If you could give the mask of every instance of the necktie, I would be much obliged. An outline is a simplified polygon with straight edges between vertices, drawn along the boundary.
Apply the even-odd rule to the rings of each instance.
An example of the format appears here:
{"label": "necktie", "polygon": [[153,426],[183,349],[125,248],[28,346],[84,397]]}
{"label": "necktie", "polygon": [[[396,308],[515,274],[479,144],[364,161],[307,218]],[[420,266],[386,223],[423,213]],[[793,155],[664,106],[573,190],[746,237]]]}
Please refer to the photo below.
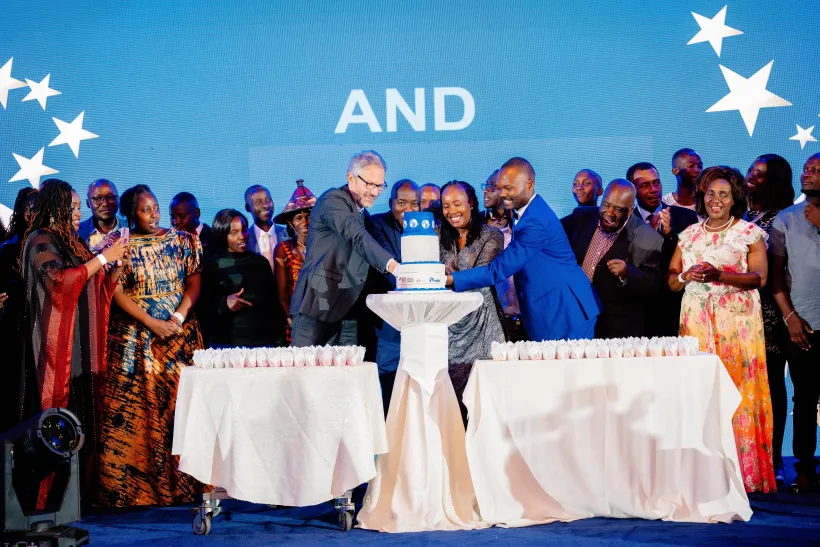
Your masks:
{"label": "necktie", "polygon": [[517,210],[513,210],[512,215],[514,223],[518,223],[516,222],[518,221],[520,216]]}

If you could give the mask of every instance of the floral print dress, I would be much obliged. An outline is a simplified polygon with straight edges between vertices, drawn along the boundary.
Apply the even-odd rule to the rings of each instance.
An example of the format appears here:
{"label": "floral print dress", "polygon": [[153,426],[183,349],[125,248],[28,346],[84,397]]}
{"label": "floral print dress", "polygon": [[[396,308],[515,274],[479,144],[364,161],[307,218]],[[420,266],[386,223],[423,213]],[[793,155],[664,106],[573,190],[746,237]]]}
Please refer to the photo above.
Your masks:
{"label": "floral print dress", "polygon": [[[757,290],[746,290],[720,283],[701,283],[691,282],[686,285],[681,308],[681,336],[690,335],[699,338],[701,350],[719,355],[741,395],[742,400],[733,418],[733,426],[741,471],[746,490],[768,492],[776,489],[772,459],[773,420],[766,365],[764,336],[760,297]],[[719,233],[707,232],[702,222],[690,226],[679,235],[683,272],[697,264],[708,262],[720,270],[742,273],[748,272],[748,247],[767,236],[758,226],[740,219],[735,225]]]}

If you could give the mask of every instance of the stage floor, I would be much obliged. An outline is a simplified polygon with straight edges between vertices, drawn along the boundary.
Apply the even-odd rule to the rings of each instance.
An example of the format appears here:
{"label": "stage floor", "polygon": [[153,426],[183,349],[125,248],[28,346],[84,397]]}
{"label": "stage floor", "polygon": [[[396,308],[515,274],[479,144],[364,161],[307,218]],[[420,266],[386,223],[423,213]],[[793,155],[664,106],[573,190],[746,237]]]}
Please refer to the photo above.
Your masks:
{"label": "stage floor", "polygon": [[[207,536],[194,536],[191,528],[192,514],[189,507],[154,508],[112,511],[87,517],[78,525],[91,533],[91,545],[107,547],[133,545],[192,546],[221,545],[233,547],[247,547],[286,543],[298,545],[352,545],[363,542],[384,545],[468,545],[475,547],[500,544],[513,545],[633,546],[655,544],[704,546],[709,545],[786,545],[793,546],[820,545],[820,493],[797,495],[787,492],[750,496],[754,515],[749,523],[700,525],[629,519],[609,519],[599,518],[514,529],[492,528],[480,531],[385,534],[355,529],[345,534],[336,528],[336,514],[330,502],[313,507],[272,509],[265,506],[230,500],[222,503],[229,515],[215,517],[211,534]],[[787,471],[787,482],[793,478]]]}

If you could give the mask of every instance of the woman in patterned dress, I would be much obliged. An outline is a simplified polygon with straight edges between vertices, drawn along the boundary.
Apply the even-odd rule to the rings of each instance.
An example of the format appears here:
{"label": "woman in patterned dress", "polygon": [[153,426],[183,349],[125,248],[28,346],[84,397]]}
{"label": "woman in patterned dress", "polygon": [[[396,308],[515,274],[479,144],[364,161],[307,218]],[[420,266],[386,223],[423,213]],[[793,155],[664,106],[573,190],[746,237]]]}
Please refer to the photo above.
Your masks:
{"label": "woman in patterned dress", "polygon": [[[759,289],[761,300],[766,352],[766,361],[773,413],[773,457],[776,480],[783,481],[782,447],[787,414],[787,395],[785,379],[786,356],[785,349],[789,340],[788,329],[783,321],[783,316],[774,300],[771,289],[767,286]],[[792,184],[792,170],[788,162],[777,154],[766,154],[758,157],[749,168],[746,177],[746,181],[749,192],[749,209],[743,219],[755,224],[769,234],[774,219],[781,210],[791,206],[794,200],[795,194]]]}
{"label": "woman in patterned dress", "polygon": [[741,473],[746,490],[767,492],[776,490],[772,456],[772,411],[767,376],[760,298],[757,289],[765,285],[767,274],[765,232],[754,224],[741,220],[747,205],[745,181],[738,170],[717,165],[702,171],[696,195],[697,213],[707,219],[689,227],[680,234],[678,245],[669,267],[668,284],[673,291],[685,290],[681,311],[681,335],[689,335],[700,339],[700,349],[719,356],[741,394],[741,403],[732,419]]}
{"label": "woman in patterned dress", "polygon": [[[441,188],[442,218],[440,244],[440,258],[448,275],[455,271],[461,271],[489,264],[504,248],[504,237],[501,231],[486,224],[479,210],[476,192],[469,183],[458,181],[450,181]],[[490,358],[490,349],[492,341],[505,342],[505,335],[501,321],[502,313],[494,286],[469,291],[481,293],[485,301],[479,308],[449,327],[448,348],[449,372],[466,426],[467,414],[462,397],[473,364],[476,360]]]}
{"label": "woman in patterned dress", "polygon": [[174,413],[179,377],[182,369],[191,363],[194,350],[202,348],[202,339],[196,318],[187,316],[200,294],[201,242],[193,234],[159,227],[160,213],[156,198],[146,185],[138,185],[122,193],[120,209],[131,231],[130,260],[126,260],[114,298],[108,341],[108,370],[103,397],[103,415],[100,445],[100,492],[98,501],[101,505],[117,507],[190,503],[204,488],[196,480],[178,470],[178,458],[171,455]]}
{"label": "woman in patterned dress", "polygon": [[287,318],[286,341],[289,346],[291,342],[290,315],[289,311],[290,303],[304,259],[306,251],[307,236],[310,222],[310,213],[316,202],[316,198],[309,189],[304,186],[304,180],[296,180],[297,188],[281,213],[274,218],[274,222],[278,224],[286,224],[288,233],[292,239],[281,241],[274,250],[274,256],[276,261],[275,276],[279,301]]}

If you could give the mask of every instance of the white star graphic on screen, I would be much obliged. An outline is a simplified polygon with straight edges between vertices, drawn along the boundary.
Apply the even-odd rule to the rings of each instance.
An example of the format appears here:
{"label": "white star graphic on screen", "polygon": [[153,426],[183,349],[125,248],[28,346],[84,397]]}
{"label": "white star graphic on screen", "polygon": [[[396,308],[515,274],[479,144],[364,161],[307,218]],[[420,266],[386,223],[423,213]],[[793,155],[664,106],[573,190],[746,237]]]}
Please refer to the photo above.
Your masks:
{"label": "white star graphic on screen", "polygon": [[811,134],[815,126],[812,126],[806,129],[802,128],[801,126],[796,124],[797,134],[788,139],[791,140],[799,141],[801,149],[802,150],[808,142],[817,142],[817,139]]}
{"label": "white star graphic on screen", "polygon": [[22,87],[26,87],[26,83],[11,77],[11,74],[13,58],[10,58],[0,69],[0,102],[4,109],[7,107],[8,91],[12,89],[16,89]]}
{"label": "white star graphic on screen", "polygon": [[689,45],[708,41],[716,53],[720,58],[723,38],[743,34],[743,32],[725,25],[726,13],[728,6],[727,4],[711,19],[696,13],[691,12],[700,27],[700,31],[686,44]]}
{"label": "white star graphic on screen", "polygon": [[49,145],[50,147],[62,144],[68,144],[76,157],[78,157],[81,141],[98,137],[98,135],[84,129],[83,128],[84,111],[70,123],[60,120],[56,117],[52,118],[54,122],[60,130],[60,135],[55,138]]}
{"label": "white star graphic on screen", "polygon": [[738,110],[751,137],[753,134],[760,108],[790,106],[792,104],[766,89],[774,60],[747,79],[743,77],[722,65],[719,65],[730,91],[726,96],[709,108],[706,112],[713,112]]}
{"label": "white star graphic on screen", "polygon": [[26,81],[31,90],[22,100],[23,102],[37,99],[44,111],[46,108],[47,98],[53,96],[60,95],[60,92],[49,87],[50,81],[50,73],[40,82],[36,82],[27,78]]}
{"label": "white star graphic on screen", "polygon": [[8,182],[14,182],[20,180],[27,179],[34,188],[39,188],[40,178],[43,176],[60,172],[44,165],[43,164],[44,148],[41,148],[30,160],[17,154],[13,153],[15,159],[21,168]]}
{"label": "white star graphic on screen", "polygon": [[13,211],[5,205],[0,204],[0,221],[2,221],[4,225],[8,227],[10,225],[10,221]]}

